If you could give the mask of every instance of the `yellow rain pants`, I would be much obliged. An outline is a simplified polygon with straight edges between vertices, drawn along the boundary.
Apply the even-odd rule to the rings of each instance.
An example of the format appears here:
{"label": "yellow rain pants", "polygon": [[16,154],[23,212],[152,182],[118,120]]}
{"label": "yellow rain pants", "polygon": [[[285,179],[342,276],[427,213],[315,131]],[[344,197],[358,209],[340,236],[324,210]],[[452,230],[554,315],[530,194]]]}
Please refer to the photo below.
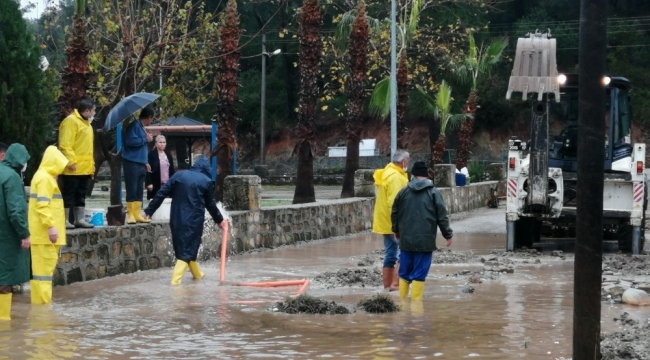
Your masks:
{"label": "yellow rain pants", "polygon": [[32,272],[33,278],[30,282],[31,300],[31,304],[44,304],[51,303],[52,299],[52,279],[57,263],[58,257],[58,253],[60,246],[51,244],[47,245],[36,244],[31,246],[31,250]]}

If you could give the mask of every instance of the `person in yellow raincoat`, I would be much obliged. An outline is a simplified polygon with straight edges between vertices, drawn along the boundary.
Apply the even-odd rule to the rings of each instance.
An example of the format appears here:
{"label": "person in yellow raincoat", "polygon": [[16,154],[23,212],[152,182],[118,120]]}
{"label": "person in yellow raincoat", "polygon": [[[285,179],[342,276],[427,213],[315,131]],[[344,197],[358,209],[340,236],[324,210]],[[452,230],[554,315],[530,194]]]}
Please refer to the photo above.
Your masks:
{"label": "person in yellow raincoat", "polygon": [[392,161],[383,169],[376,170],[373,175],[375,181],[376,191],[376,198],[373,216],[373,225],[372,232],[383,235],[385,253],[382,272],[382,276],[384,289],[391,291],[397,291],[399,288],[398,267],[397,263],[398,257],[398,245],[395,239],[392,231],[391,212],[394,200],[399,191],[408,184],[408,178],[406,172],[410,159],[409,153],[403,150],[398,150],[393,154]]}
{"label": "person in yellow raincoat", "polygon": [[50,303],[52,298],[52,278],[57,264],[59,247],[66,244],[66,221],[64,211],[64,204],[62,195],[57,184],[57,178],[64,170],[68,163],[67,159],[55,146],[49,146],[46,150],[40,165],[31,182],[28,219],[32,243],[31,251],[32,279],[30,283],[32,304],[41,304]]}
{"label": "person in yellow raincoat", "polygon": [[[62,190],[65,206],[66,228],[91,228],[94,226],[85,221],[84,216],[86,191],[90,180],[94,173],[95,168],[93,154],[93,146],[94,136],[91,124],[95,113],[95,103],[89,99],[82,99],[79,103],[76,110],[61,122],[59,130],[59,148],[69,162],[65,170],[62,174]],[[74,225],[70,221],[70,211],[74,207]]]}

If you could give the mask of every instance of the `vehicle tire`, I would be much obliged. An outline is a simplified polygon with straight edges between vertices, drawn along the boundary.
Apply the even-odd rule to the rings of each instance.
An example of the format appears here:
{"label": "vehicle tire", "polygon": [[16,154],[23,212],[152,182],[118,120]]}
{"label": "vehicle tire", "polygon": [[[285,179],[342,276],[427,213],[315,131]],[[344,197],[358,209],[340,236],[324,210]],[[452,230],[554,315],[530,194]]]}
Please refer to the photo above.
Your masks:
{"label": "vehicle tire", "polygon": [[[618,242],[619,250],[625,253],[632,253],[633,230],[633,226],[629,224],[624,224],[619,226],[617,234],[618,236]],[[644,248],[645,238],[645,215],[642,220],[639,239],[639,248],[642,252]]]}
{"label": "vehicle tire", "polygon": [[532,248],[534,243],[540,241],[542,222],[534,218],[529,218],[523,217],[515,222],[515,236],[514,243],[515,249],[524,247],[528,248]]}

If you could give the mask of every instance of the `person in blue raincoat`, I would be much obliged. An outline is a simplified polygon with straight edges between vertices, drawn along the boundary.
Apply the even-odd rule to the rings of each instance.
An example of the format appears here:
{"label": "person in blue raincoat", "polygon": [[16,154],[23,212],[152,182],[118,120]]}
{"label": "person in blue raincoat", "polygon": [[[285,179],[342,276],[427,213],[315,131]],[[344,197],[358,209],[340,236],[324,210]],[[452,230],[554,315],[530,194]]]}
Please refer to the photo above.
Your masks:
{"label": "person in blue raincoat", "polygon": [[203,232],[205,210],[207,209],[214,221],[222,230],[227,231],[228,224],[218,209],[214,195],[214,185],[210,178],[211,170],[207,157],[201,156],[188,171],[176,172],[158,192],[144,211],[147,218],[151,217],[160,206],[165,198],[171,197],[170,224],[173,246],[177,261],[172,274],[171,285],[179,285],[183,276],[189,269],[195,279],[202,279],[204,275],[196,262]]}

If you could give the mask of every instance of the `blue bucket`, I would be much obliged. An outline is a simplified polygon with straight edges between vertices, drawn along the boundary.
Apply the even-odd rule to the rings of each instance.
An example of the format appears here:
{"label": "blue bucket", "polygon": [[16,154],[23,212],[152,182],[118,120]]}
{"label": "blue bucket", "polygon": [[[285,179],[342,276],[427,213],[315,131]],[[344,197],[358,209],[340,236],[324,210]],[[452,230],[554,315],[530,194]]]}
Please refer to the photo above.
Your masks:
{"label": "blue bucket", "polygon": [[100,212],[96,212],[98,213],[94,213],[90,218],[90,223],[96,226],[103,226],[104,224],[104,214]]}
{"label": "blue bucket", "polygon": [[455,176],[456,186],[465,186],[466,184],[466,177],[464,174],[460,173],[456,173]]}

